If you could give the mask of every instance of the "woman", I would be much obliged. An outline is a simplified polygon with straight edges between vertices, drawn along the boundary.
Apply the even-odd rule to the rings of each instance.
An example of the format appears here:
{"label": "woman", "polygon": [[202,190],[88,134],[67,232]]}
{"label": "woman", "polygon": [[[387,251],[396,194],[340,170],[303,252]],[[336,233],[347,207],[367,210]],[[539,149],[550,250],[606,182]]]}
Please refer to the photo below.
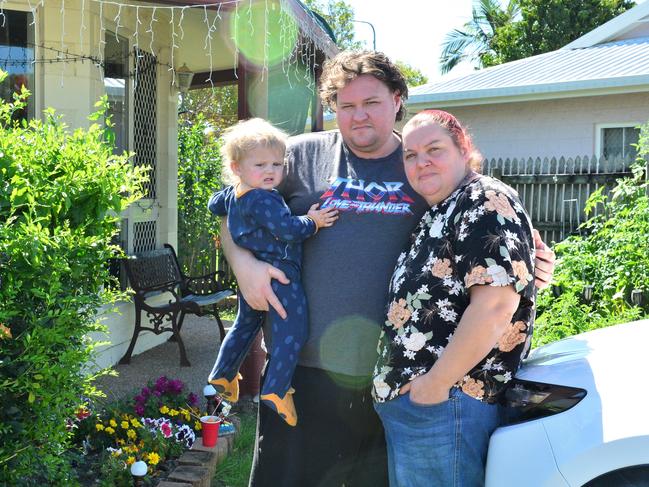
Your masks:
{"label": "woman", "polygon": [[481,160],[467,132],[453,115],[436,109],[419,112],[405,125],[403,135],[405,173],[411,185],[431,206],[413,233],[409,248],[400,256],[390,284],[389,309],[381,336],[373,390],[376,409],[384,425],[388,447],[390,486],[482,486],[489,437],[499,424],[498,400],[529,348],[534,312],[534,250],[531,224],[514,190],[497,180],[478,174],[474,168]]}

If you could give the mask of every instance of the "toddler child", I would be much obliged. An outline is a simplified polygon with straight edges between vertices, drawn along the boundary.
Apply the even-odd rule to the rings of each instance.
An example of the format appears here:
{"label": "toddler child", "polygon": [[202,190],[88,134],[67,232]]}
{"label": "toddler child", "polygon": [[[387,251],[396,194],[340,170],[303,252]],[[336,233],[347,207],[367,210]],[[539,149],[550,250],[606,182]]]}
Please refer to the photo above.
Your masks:
{"label": "toddler child", "polygon": [[224,168],[230,168],[235,184],[215,193],[209,201],[209,210],[216,215],[227,216],[227,224],[233,240],[236,244],[251,251],[256,257],[282,270],[290,281],[286,286],[274,280],[271,286],[287,311],[287,319],[282,319],[272,307],[266,312],[254,310],[247,304],[242,295],[238,293],[238,314],[231,329],[224,339],[214,366],[208,380],[225,399],[234,402],[238,400],[240,375],[238,370],[268,313],[271,334],[270,355],[260,396],[262,403],[273,409],[291,426],[295,426],[297,418],[292,397],[294,391],[290,386],[301,348],[307,338],[308,328],[306,299],[301,282],[301,242],[315,234],[319,228],[331,226],[337,218],[337,211],[331,208],[318,210],[315,203],[305,216],[293,216],[280,194],[275,189],[283,179],[287,135],[262,119],[251,119],[239,123],[224,132],[222,152]]}

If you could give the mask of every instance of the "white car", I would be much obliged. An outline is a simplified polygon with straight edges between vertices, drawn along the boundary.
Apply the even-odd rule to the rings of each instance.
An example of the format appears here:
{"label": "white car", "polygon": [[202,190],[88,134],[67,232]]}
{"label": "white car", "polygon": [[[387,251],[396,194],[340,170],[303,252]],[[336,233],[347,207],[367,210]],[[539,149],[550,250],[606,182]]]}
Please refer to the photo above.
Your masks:
{"label": "white car", "polygon": [[507,394],[508,404],[516,406],[522,415],[518,422],[498,428],[491,437],[486,472],[486,487],[594,487],[649,486],[649,320],[642,320],[577,335],[533,350],[523,364]]}

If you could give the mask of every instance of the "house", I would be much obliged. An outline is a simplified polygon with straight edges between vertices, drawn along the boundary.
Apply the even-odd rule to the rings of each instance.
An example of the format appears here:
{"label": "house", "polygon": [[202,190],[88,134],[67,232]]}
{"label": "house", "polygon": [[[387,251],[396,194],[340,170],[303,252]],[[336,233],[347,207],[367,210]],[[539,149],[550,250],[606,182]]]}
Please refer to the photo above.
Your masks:
{"label": "house", "polygon": [[[104,94],[108,94],[118,150],[134,151],[134,164],[152,167],[145,188],[146,196],[122,214],[120,240],[126,251],[132,253],[161,247],[165,242],[177,246],[177,123],[179,90],[232,83],[238,86],[238,117],[263,116],[293,133],[303,131],[309,117],[311,130],[322,129],[322,113],[315,89],[323,60],[338,52],[329,29],[298,0],[197,0],[144,2],[135,0],[1,0],[0,5],[0,68],[9,73],[9,78],[0,84],[0,96],[7,99],[23,84],[33,92],[23,117],[39,117],[45,107],[53,107],[71,128],[88,126],[87,116],[95,110],[94,104]],[[106,314],[109,336],[93,338],[108,341],[101,347],[97,365],[102,367],[116,363],[124,353],[131,338],[134,322],[132,302],[121,302],[117,313]],[[167,340],[168,334],[158,335],[140,335],[135,354]]]}
{"label": "house", "polygon": [[486,158],[529,158],[591,156],[633,156],[639,132],[635,127],[649,120],[649,1],[631,9],[559,50],[484,69],[458,78],[442,80],[413,88],[408,101],[408,110],[411,115],[426,108],[437,108],[450,111],[468,125],[477,145]]}

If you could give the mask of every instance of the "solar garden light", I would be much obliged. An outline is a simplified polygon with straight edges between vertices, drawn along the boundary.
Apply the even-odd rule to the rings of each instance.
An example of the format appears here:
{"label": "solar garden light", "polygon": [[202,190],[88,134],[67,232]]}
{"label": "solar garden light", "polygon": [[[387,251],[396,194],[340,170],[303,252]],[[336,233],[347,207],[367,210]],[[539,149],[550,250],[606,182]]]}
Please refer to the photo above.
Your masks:
{"label": "solar garden light", "polygon": [[140,460],[133,463],[130,468],[130,472],[133,478],[133,483],[134,487],[139,487],[143,485],[143,479],[146,475],[148,470],[148,466],[144,461]]}
{"label": "solar garden light", "polygon": [[214,404],[213,407],[212,404],[215,400],[217,393],[216,389],[210,383],[203,388],[203,394],[207,402],[206,410],[208,414],[214,409],[215,409],[218,404]]}
{"label": "solar garden light", "polygon": [[631,293],[631,301],[634,306],[642,306],[644,300],[643,291],[638,289],[634,289]]}
{"label": "solar garden light", "polygon": [[591,285],[586,285],[583,290],[582,293],[583,298],[586,303],[590,303],[592,301],[593,297],[593,291],[594,287]]}

